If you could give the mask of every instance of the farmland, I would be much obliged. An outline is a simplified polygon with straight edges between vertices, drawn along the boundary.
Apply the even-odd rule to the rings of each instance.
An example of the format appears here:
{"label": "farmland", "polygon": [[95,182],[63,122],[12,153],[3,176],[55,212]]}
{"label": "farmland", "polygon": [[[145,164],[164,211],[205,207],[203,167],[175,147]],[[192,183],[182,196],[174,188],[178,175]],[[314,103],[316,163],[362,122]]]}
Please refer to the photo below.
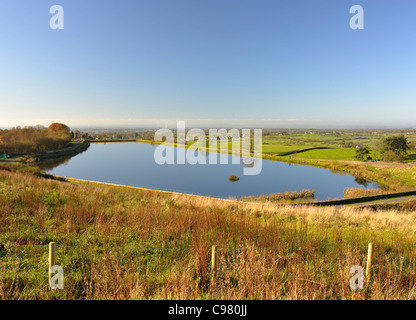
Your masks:
{"label": "farmland", "polygon": [[[367,130],[338,130],[328,131],[316,130],[307,132],[299,130],[292,130],[292,132],[285,131],[283,132],[265,132],[265,136],[263,140],[263,153],[271,155],[280,155],[292,151],[298,151],[290,155],[286,155],[286,157],[329,160],[354,160],[355,152],[357,147],[369,146],[372,151],[370,155],[373,159],[380,158],[380,154],[377,150],[377,145],[382,139],[395,134],[404,133],[412,144],[416,142],[416,136],[413,131],[393,130],[379,130],[375,131]],[[326,149],[311,150],[303,152],[301,151],[312,148],[328,148]],[[408,161],[413,160],[410,156]]]}

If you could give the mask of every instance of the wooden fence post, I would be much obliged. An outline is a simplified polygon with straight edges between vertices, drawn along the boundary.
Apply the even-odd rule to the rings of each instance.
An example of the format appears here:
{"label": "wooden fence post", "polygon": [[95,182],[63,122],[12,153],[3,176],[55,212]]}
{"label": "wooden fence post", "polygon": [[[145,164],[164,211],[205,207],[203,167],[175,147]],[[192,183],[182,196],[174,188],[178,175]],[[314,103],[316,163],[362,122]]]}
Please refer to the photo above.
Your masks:
{"label": "wooden fence post", "polygon": [[53,275],[52,275],[50,271],[52,266],[56,265],[56,243],[54,242],[50,242],[49,245],[49,272],[48,270],[49,278],[49,284],[50,286],[50,281]]}
{"label": "wooden fence post", "polygon": [[212,251],[211,268],[211,289],[213,289],[215,288],[217,265],[216,247],[214,244],[212,247]]}
{"label": "wooden fence post", "polygon": [[368,248],[367,266],[366,267],[366,276],[367,284],[370,281],[371,275],[372,256],[373,250],[373,243],[369,243]]}

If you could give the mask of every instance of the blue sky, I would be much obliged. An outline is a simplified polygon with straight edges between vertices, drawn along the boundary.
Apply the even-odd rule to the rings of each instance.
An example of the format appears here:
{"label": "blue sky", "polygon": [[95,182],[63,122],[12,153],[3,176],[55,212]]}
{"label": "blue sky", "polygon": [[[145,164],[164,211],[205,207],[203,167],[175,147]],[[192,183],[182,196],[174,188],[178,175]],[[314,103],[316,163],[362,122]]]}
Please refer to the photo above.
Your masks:
{"label": "blue sky", "polygon": [[[306,127],[416,127],[416,0],[284,0],[69,0],[0,0],[0,127],[42,124],[61,121],[71,126],[158,126],[178,120],[188,120],[187,124],[197,126]],[[351,5],[360,4],[364,8],[365,30],[352,30],[349,25]],[[64,30],[51,30],[49,8],[56,3],[64,8]]]}

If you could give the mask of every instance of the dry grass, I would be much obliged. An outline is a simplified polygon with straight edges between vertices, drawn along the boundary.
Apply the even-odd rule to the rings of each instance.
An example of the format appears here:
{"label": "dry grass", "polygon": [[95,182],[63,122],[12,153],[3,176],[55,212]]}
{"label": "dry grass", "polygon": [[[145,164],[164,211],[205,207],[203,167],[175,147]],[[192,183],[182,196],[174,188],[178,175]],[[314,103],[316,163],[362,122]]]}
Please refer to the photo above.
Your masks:
{"label": "dry grass", "polygon": [[349,199],[361,197],[372,196],[386,194],[390,193],[389,192],[385,190],[381,189],[373,189],[353,188],[346,188],[343,193],[344,195],[344,199]]}
{"label": "dry grass", "polygon": [[[297,206],[278,205],[271,203],[248,203],[127,188],[85,186],[38,178],[23,174],[0,171],[0,242],[6,244],[6,250],[0,253],[0,298],[5,299],[238,299],[413,299],[416,280],[415,244],[416,236],[416,213],[412,210],[385,210]],[[349,288],[350,267],[357,264],[365,266],[367,242],[375,243],[373,269],[374,281],[367,284],[365,290],[354,291]],[[65,290],[52,291],[47,288],[47,245],[51,240],[57,242],[57,263],[65,269]],[[219,247],[219,267],[215,289],[210,282],[210,247],[215,244]]]}
{"label": "dry grass", "polygon": [[309,201],[309,202],[314,200],[315,192],[314,190],[303,190],[291,192],[287,191],[283,193],[275,193],[266,195],[254,196],[249,196],[241,197],[241,201],[247,201],[266,202],[289,203],[296,201]]}

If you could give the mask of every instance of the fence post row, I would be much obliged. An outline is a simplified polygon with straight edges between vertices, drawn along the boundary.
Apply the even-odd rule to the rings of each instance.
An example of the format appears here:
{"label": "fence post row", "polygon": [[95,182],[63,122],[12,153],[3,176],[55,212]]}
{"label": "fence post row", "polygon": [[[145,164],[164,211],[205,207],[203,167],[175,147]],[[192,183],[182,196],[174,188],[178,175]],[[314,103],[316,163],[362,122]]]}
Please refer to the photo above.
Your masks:
{"label": "fence post row", "polygon": [[[216,282],[217,264],[217,254],[216,249],[218,248],[214,245],[212,246],[211,263],[211,288],[214,290]],[[49,268],[48,272],[49,276],[49,284],[52,278],[51,269],[52,266],[56,265],[56,242],[49,242]],[[372,256],[373,252],[373,243],[369,243],[368,248],[368,252],[366,270],[366,277],[367,281],[370,281],[371,277]]]}

